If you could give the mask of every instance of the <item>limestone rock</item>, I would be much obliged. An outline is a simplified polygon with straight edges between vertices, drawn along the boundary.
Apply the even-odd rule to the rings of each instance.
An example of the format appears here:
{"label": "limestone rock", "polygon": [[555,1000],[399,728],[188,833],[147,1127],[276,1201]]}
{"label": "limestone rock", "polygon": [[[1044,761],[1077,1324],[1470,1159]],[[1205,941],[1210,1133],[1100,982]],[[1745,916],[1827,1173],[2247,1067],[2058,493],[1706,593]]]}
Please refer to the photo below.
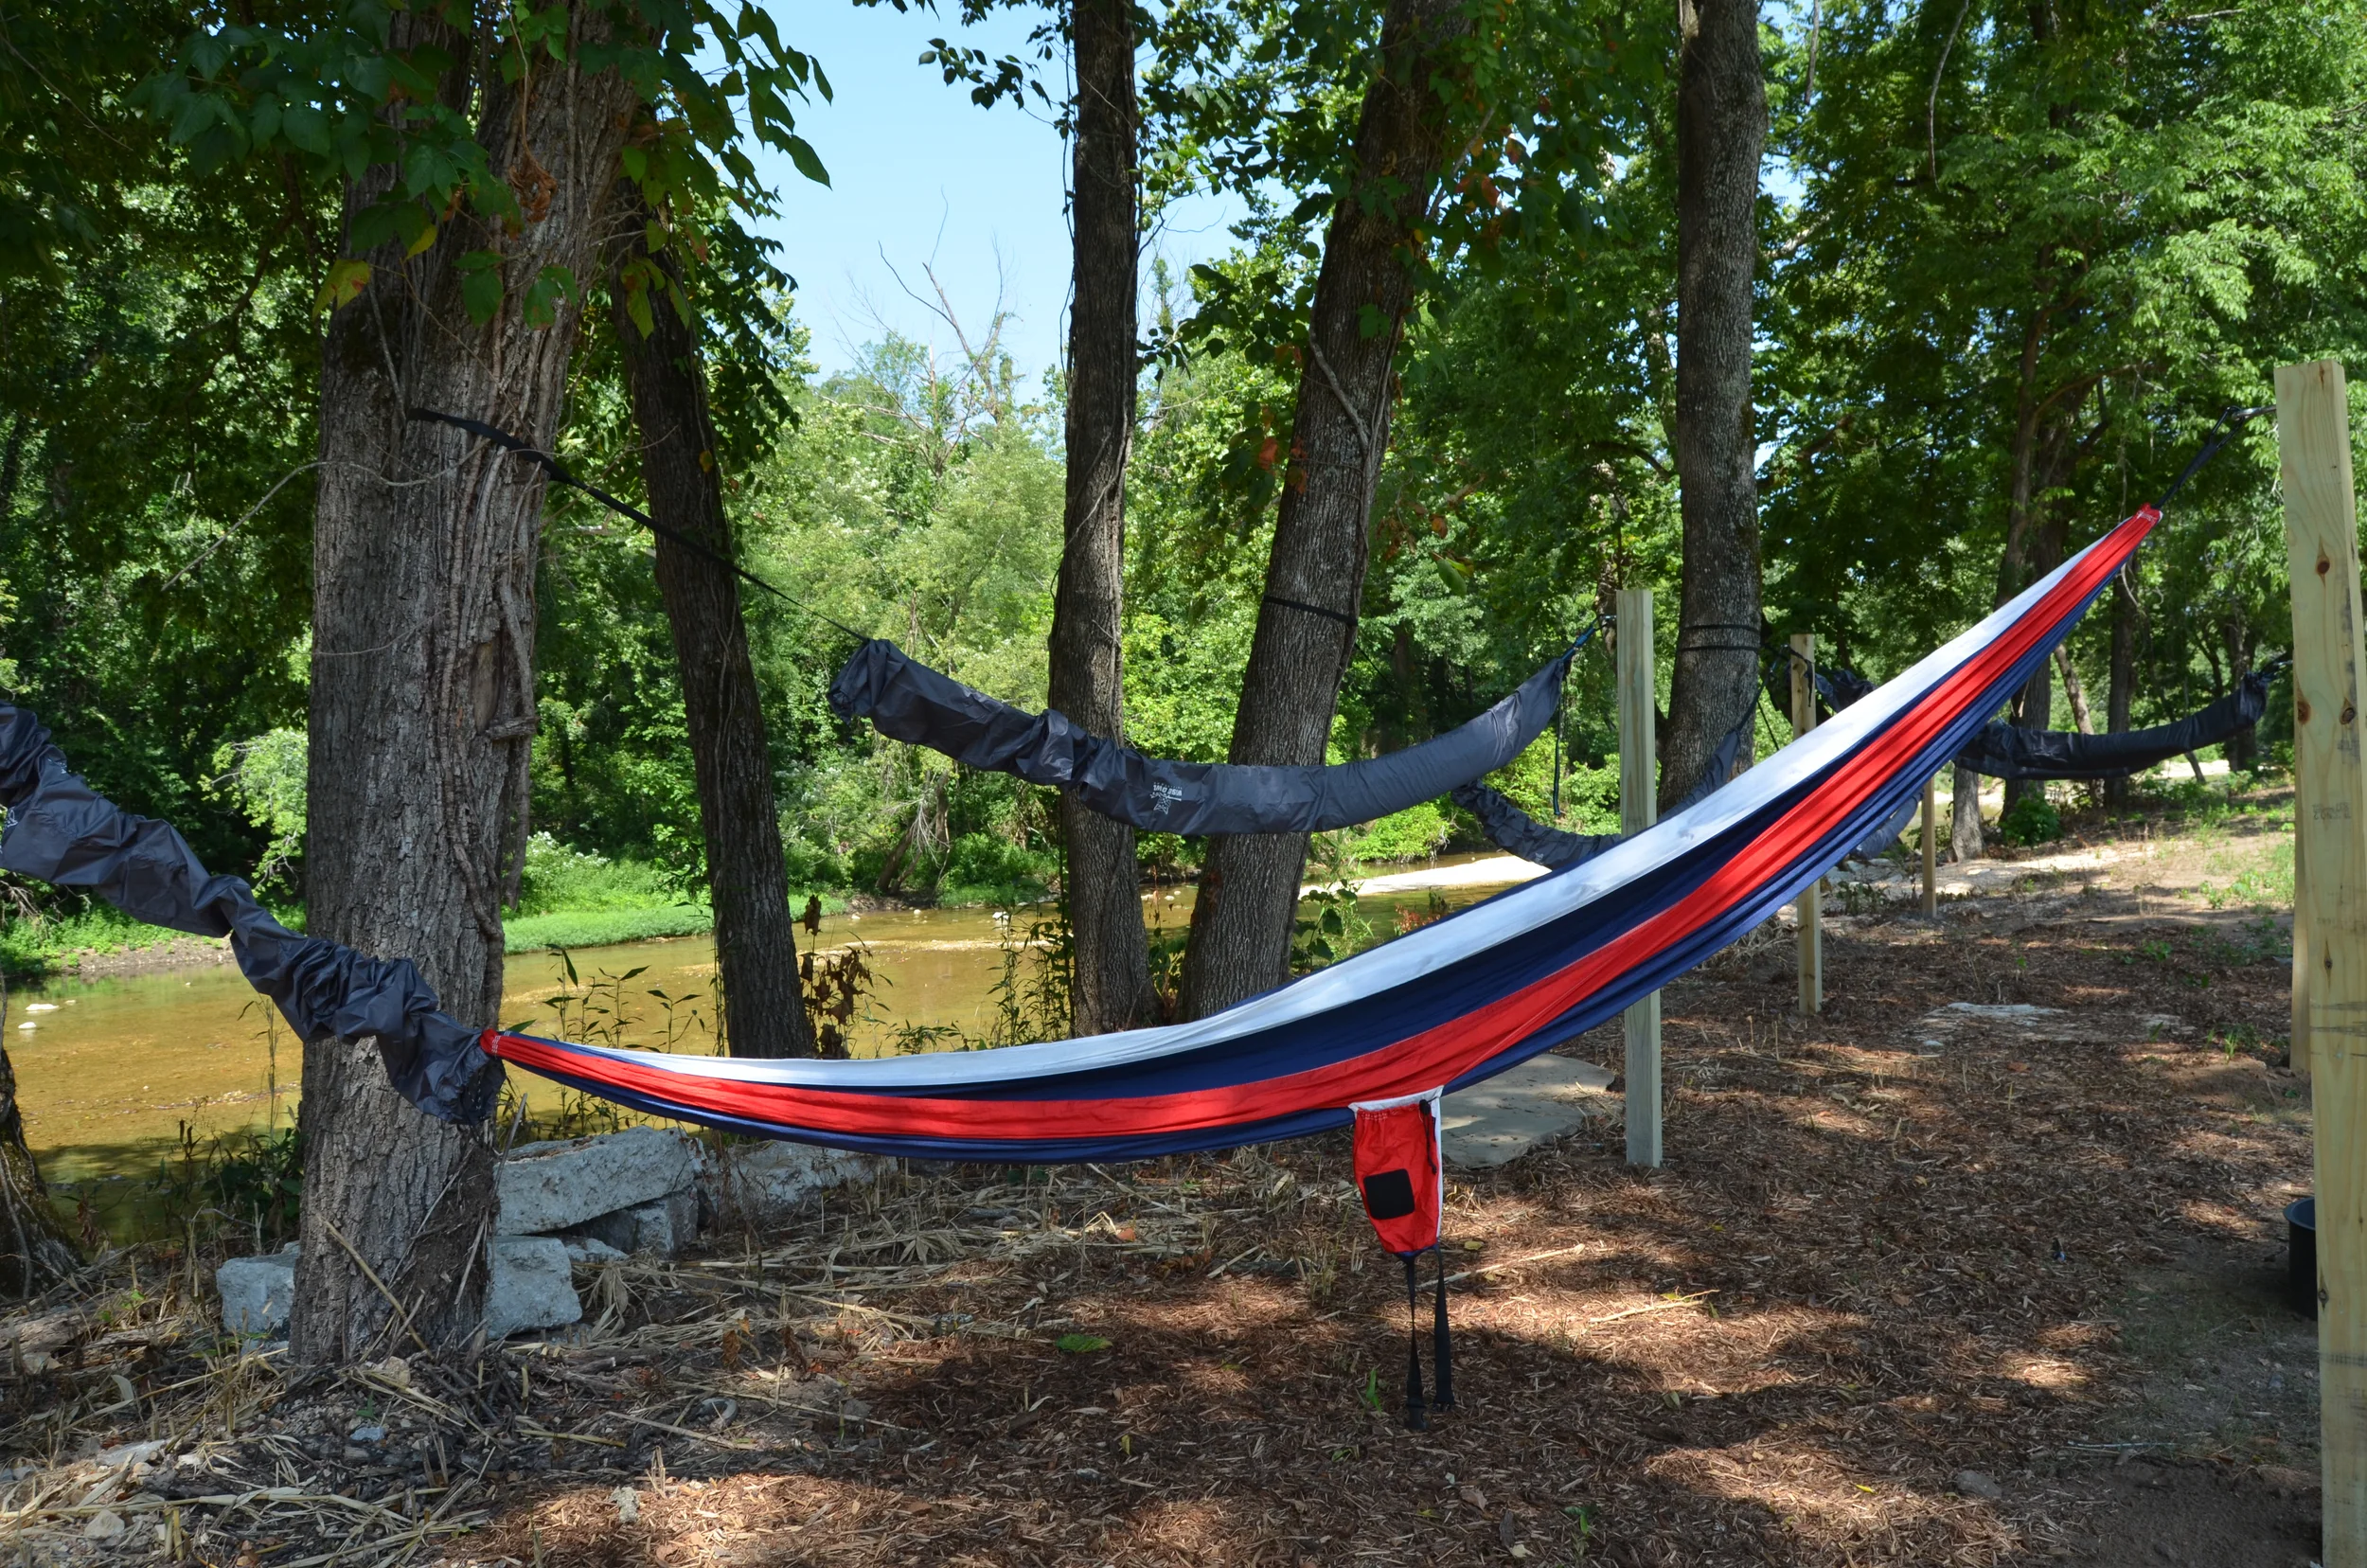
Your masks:
{"label": "limestone rock", "polygon": [[570,1260],[564,1243],[557,1238],[535,1236],[503,1236],[491,1241],[484,1310],[485,1333],[493,1340],[523,1329],[561,1327],[581,1321],[581,1303],[573,1287]]}
{"label": "limestone rock", "polygon": [[498,1222],[504,1236],[521,1236],[568,1230],[610,1213],[656,1202],[691,1187],[702,1161],[696,1143],[679,1131],[647,1125],[588,1137],[529,1144],[512,1150],[496,1167]]}
{"label": "limestone rock", "polygon": [[685,1188],[653,1201],[600,1215],[574,1228],[569,1238],[587,1248],[599,1247],[609,1254],[630,1254],[672,1257],[695,1241],[698,1232],[698,1201],[694,1189]]}
{"label": "limestone rock", "polygon": [[819,1193],[851,1183],[874,1180],[882,1165],[879,1157],[784,1141],[731,1147],[702,1179],[701,1191],[719,1227],[769,1229],[813,1203]]}
{"label": "limestone rock", "polygon": [[216,1281],[226,1330],[248,1339],[270,1339],[283,1331],[288,1322],[294,1292],[294,1274],[298,1255],[292,1250],[278,1253],[228,1259],[217,1269]]}

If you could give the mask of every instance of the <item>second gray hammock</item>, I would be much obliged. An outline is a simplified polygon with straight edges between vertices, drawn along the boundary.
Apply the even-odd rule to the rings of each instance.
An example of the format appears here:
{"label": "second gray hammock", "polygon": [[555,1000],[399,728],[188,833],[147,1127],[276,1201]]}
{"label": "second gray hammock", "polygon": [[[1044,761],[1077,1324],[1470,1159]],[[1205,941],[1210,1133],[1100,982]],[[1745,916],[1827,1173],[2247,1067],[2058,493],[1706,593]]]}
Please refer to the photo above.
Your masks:
{"label": "second gray hammock", "polygon": [[1063,789],[1095,811],[1143,829],[1186,835],[1320,831],[1370,822],[1447,793],[1512,761],[1543,731],[1556,710],[1575,646],[1551,661],[1493,707],[1453,731],[1379,757],[1329,766],[1262,766],[1155,759],[1081,727],[1055,709],[1033,715],[985,694],[913,660],[890,641],[865,642],[837,675],[828,696],[842,718],[868,718],[889,739],[928,746],[971,768],[1009,773],[1033,783]]}

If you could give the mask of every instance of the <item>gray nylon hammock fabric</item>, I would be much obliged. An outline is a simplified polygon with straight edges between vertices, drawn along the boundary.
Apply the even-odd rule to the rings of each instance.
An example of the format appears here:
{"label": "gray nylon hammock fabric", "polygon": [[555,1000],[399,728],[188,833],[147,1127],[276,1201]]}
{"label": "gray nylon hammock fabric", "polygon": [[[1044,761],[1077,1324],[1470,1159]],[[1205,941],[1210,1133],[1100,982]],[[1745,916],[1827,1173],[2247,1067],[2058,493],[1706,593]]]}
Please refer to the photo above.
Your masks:
{"label": "gray nylon hammock fabric", "polygon": [[1080,727],[1055,709],[1034,715],[985,695],[913,660],[890,641],[866,641],[840,671],[828,693],[833,709],[845,719],[868,718],[883,736],[936,750],[971,768],[1008,773],[1041,785],[1062,788],[1095,811],[1147,830],[1198,835],[1326,830],[1370,822],[1443,794],[1510,762],[1543,731],[1554,714],[1573,653],[1557,657],[1493,707],[1452,732],[1379,757],[1338,765],[1300,767],[1195,763],[1155,759]]}
{"label": "gray nylon hammock fabric", "polygon": [[[1488,840],[1510,854],[1555,871],[1582,863],[1618,845],[1626,835],[1616,833],[1594,835],[1574,833],[1541,824],[1495,789],[1473,781],[1450,791],[1450,798],[1478,820]],[[1754,716],[1747,711],[1742,721],[1724,738],[1692,788],[1670,811],[1671,816],[1708,796],[1728,779]]]}
{"label": "gray nylon hammock fabric", "polygon": [[2180,721],[2149,728],[2096,735],[2023,729],[2001,722],[1987,724],[1955,757],[1956,763],[1989,776],[2013,779],[2099,779],[2125,776],[2206,746],[2221,742],[2257,722],[2266,711],[2268,693],[2277,672],[2273,667],[2243,676],[2236,690]]}
{"label": "gray nylon hammock fabric", "polygon": [[57,885],[89,891],[137,919],[197,935],[230,938],[240,970],[255,989],[273,1000],[301,1040],[376,1038],[392,1084],[422,1111],[451,1122],[479,1122],[491,1113],[501,1079],[500,1065],[478,1049],[478,1032],[447,1016],[410,959],[379,960],[332,942],[290,932],[259,906],[244,880],[210,874],[170,824],[129,813],[87,787],[31,712],[0,704],[0,805],[7,807],[6,831],[0,831],[0,868]]}

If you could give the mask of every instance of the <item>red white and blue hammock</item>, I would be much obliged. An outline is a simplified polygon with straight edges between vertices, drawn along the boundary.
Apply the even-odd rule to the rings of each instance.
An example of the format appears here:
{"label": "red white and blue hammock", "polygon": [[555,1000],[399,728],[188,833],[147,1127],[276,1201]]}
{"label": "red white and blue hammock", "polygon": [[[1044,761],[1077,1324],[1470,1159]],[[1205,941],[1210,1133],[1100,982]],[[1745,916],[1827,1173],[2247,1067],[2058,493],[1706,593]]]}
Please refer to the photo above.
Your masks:
{"label": "red white and blue hammock", "polygon": [[863,1060],[738,1060],[614,1049],[489,1029],[482,1047],[510,1064],[649,1113],[764,1136],[913,1157],[1043,1163],[1139,1158],[1286,1138],[1346,1125],[1356,1105],[1467,1087],[1606,1021],[1719,951],[1828,871],[1953,757],[2047,658],[2162,516],[2147,506],[1986,619],[1707,798],[1596,857],[1525,884],[1209,1018],[1181,1025],[993,1050]]}

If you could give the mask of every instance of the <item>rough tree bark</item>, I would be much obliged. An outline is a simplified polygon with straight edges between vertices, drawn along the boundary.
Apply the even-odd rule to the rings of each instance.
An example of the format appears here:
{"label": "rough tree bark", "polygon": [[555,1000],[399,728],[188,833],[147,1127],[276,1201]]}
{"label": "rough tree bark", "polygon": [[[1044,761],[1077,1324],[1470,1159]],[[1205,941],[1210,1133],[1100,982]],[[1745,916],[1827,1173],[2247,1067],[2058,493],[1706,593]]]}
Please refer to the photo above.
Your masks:
{"label": "rough tree bark", "polygon": [[[1075,0],[1071,12],[1077,88],[1071,205],[1074,254],[1068,369],[1064,542],[1050,642],[1049,704],[1095,733],[1122,739],[1124,732],[1122,633],[1125,482],[1137,411],[1137,110],[1131,0]],[[1134,830],[1062,794],[1058,809],[1066,859],[1064,889],[1074,946],[1073,1024],[1079,1035],[1128,1028],[1148,1017],[1151,1003]]]}
{"label": "rough tree bark", "polygon": [[[2112,617],[2107,700],[2107,731],[2118,733],[2129,729],[2133,696],[2135,651],[2139,614],[2133,599],[2135,562],[2133,559],[2121,580],[2116,580],[2111,589]],[[2129,782],[2126,776],[2105,779],[2103,794],[2107,808],[2125,809],[2130,801]]]}
{"label": "rough tree bark", "polygon": [[[477,114],[479,140],[525,209],[516,233],[455,213],[433,247],[410,258],[395,244],[372,253],[373,280],[330,318],[323,348],[311,715],[308,918],[311,931],[377,954],[412,956],[454,1017],[493,1023],[502,989],[500,903],[514,891],[527,829],[527,763],[536,713],[533,679],[534,579],[543,484],[539,470],[455,429],[405,419],[415,406],[480,418],[546,448],[555,435],[579,312],[569,298],[546,328],[525,322],[520,297],[545,266],[589,277],[632,92],[618,77],[540,57],[516,82],[491,68],[430,9],[395,12],[395,46],[432,45],[458,62],[438,85],[446,108]],[[308,1155],[291,1351],[299,1363],[342,1362],[385,1343],[452,1344],[477,1324],[492,1196],[489,1133],[427,1119],[392,1091],[372,1045],[307,1044],[301,1117]],[[481,249],[500,254],[507,297],[489,323],[475,324],[463,306],[458,258]],[[347,188],[347,219],[393,185],[399,170],[380,165]],[[603,36],[602,12],[585,4],[568,17],[568,58]]]}
{"label": "rough tree bark", "polygon": [[1754,212],[1767,120],[1755,0],[1681,0],[1678,120],[1678,319],[1676,463],[1680,482],[1683,561],[1680,622],[1667,726],[1661,739],[1661,810],[1667,811],[1700,774],[1719,741],[1757,698],[1762,592],[1752,392],[1753,280],[1758,249]]}
{"label": "rough tree bark", "polygon": [[[53,1207],[25,1136],[12,1065],[4,1048],[0,1050],[0,1295],[31,1295],[71,1274],[80,1261]],[[5,999],[0,997],[0,1022],[5,1022]]]}
{"label": "rough tree bark", "polygon": [[[1440,85],[1469,23],[1455,0],[1392,0],[1381,35],[1381,68],[1363,98],[1355,144],[1355,184],[1336,207],[1320,268],[1297,395],[1290,455],[1260,611],[1228,756],[1235,763],[1308,765],[1323,762],[1341,680],[1352,651],[1367,557],[1369,515],[1395,399],[1392,367],[1414,291],[1419,223],[1447,154]],[[1214,838],[1201,881],[1184,967],[1183,1011],[1201,1017],[1284,982],[1307,844],[1305,834],[1255,834]]]}
{"label": "rough tree bark", "polygon": [[[655,540],[655,571],[677,657],[698,794],[724,1007],[724,1036],[731,1055],[749,1059],[813,1056],[814,1033],[803,1007],[772,765],[736,576],[725,563],[735,556],[707,397],[705,366],[695,332],[664,297],[651,297],[648,335],[621,311],[614,325],[638,432],[643,479],[651,516],[667,529],[702,543],[708,556],[661,533]],[[611,273],[644,260],[679,284],[679,265],[671,249],[650,253],[645,237],[651,216],[637,187],[626,180],[618,185]],[[648,296],[646,273],[619,279],[619,299],[638,281]]]}

